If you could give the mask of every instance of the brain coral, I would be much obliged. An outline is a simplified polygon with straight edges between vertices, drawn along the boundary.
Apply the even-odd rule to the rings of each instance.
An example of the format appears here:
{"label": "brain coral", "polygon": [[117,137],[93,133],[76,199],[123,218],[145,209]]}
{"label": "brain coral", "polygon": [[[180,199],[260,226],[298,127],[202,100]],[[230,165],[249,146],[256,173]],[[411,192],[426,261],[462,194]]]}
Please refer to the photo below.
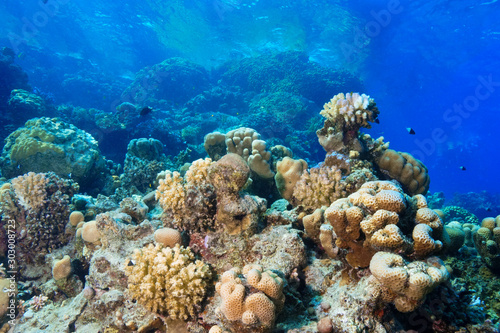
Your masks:
{"label": "brain coral", "polygon": [[154,245],[150,244],[134,251],[132,264],[125,267],[128,278],[128,289],[133,298],[150,310],[159,314],[167,315],[172,319],[180,319],[185,320],[194,316],[200,309],[211,279],[210,267],[199,260],[195,260],[194,256],[190,249],[177,245],[173,248],[165,247],[159,244]]}
{"label": "brain coral", "polygon": [[7,137],[0,160],[2,174],[7,177],[13,177],[30,172],[53,172],[60,176],[70,177],[79,183],[83,191],[98,188],[102,189],[107,171],[106,162],[99,152],[97,141],[89,134],[70,124],[54,119],[44,117],[31,119],[26,122],[24,127],[19,128]]}

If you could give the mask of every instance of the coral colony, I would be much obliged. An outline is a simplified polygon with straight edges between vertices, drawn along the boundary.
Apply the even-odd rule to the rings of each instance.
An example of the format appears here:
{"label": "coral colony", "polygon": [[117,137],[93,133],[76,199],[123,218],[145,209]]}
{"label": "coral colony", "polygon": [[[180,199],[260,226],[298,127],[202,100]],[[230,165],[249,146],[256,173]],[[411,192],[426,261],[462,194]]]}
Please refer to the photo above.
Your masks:
{"label": "coral colony", "polygon": [[[377,122],[380,111],[372,97],[355,92],[336,94],[315,116],[322,121],[307,124],[316,134],[324,160],[316,165],[297,148],[300,137],[279,140],[246,125],[205,132],[197,159],[189,162],[187,150],[174,157],[165,155],[164,143],[155,138],[136,137],[128,141],[124,167],[105,159],[95,138],[63,117],[50,118],[36,112],[44,102],[26,91],[14,90],[9,98],[13,108],[26,108],[34,116],[7,136],[0,161],[3,180],[0,186],[2,254],[6,253],[9,236],[16,239],[16,282],[12,290],[10,267],[0,268],[0,301],[1,331],[24,332],[268,332],[495,332],[492,323],[498,319],[497,279],[492,278],[500,265],[500,217],[479,219],[458,205],[436,210],[437,197],[427,195],[431,178],[425,165],[408,153],[389,149],[389,143],[361,132]],[[209,90],[207,81],[197,79],[205,70],[172,58],[139,74],[163,77],[172,67],[190,74],[171,89],[188,90],[191,94],[187,112],[196,112],[223,99],[228,106],[240,104],[238,92]],[[102,130],[100,140],[124,131],[145,130],[132,124],[140,118],[141,124],[161,114],[154,98],[176,93],[164,86],[148,99],[152,106],[139,117],[139,103],[120,103],[113,118],[97,111],[91,120]],[[301,110],[311,110],[292,95],[271,92],[264,101],[252,102],[254,110],[271,120],[267,107],[291,101]],[[223,75],[225,82],[238,81],[249,67],[244,60],[240,73],[233,68]],[[302,121],[277,112],[283,130]],[[195,140],[200,134],[186,125],[184,140]],[[88,111],[74,108],[71,113],[91,122]],[[246,80],[246,84],[258,90],[269,82]],[[156,129],[167,124],[158,119],[146,131],[164,133]],[[137,80],[128,90],[128,94],[138,98]],[[9,220],[16,223],[15,233],[8,230]],[[187,86],[190,80],[198,82],[202,87]],[[9,318],[11,302],[18,308]]]}

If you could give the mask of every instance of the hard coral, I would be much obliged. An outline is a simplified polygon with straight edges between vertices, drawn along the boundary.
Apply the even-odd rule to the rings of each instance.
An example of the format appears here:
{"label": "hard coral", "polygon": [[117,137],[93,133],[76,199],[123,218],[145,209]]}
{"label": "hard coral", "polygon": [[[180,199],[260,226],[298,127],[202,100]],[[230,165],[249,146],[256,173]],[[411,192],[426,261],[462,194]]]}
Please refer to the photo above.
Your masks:
{"label": "hard coral", "polygon": [[449,274],[443,262],[438,257],[431,257],[424,261],[416,261],[409,263],[404,260],[400,255],[386,252],[378,252],[373,257],[370,263],[370,270],[382,289],[383,297],[387,301],[392,301],[400,312],[409,312],[414,310],[420,305],[424,298],[434,287],[448,278]]}
{"label": "hard coral", "polygon": [[422,162],[416,159],[410,154],[402,152],[397,152],[391,149],[387,149],[376,162],[381,171],[387,176],[400,182],[409,195],[421,194],[425,195],[429,189],[430,179],[427,168],[425,166]]}
{"label": "hard coral", "polygon": [[8,228],[8,220],[16,220],[17,248],[18,262],[21,266],[21,270],[32,264],[43,264],[44,255],[66,244],[72,235],[64,230],[68,222],[70,213],[69,207],[70,199],[78,189],[78,185],[71,180],[62,179],[53,173],[38,174],[29,173],[13,179],[11,185],[4,187],[0,193],[2,213],[2,228]]}
{"label": "hard coral", "polygon": [[375,105],[374,101],[368,96],[364,94],[354,93],[346,93],[348,94],[339,93],[332,98],[329,102],[324,105],[324,109],[320,113],[320,114],[335,124],[340,124],[342,129],[353,128],[357,130],[361,127],[369,128],[372,126],[368,123],[375,121],[379,112]]}
{"label": "hard coral", "polygon": [[220,310],[236,331],[241,332],[251,332],[253,327],[261,327],[265,333],[272,330],[277,315],[283,307],[285,298],[283,294],[283,280],[274,273],[270,271],[264,271],[260,265],[246,265],[243,270],[243,275],[240,275],[240,270],[236,268],[227,271],[221,276],[220,280],[216,285],[216,289],[222,299]]}
{"label": "hard coral", "polygon": [[216,208],[215,193],[213,186],[207,181],[208,169],[212,162],[208,158],[194,161],[183,178],[177,171],[166,171],[164,179],[160,179],[158,188],[155,195],[160,205],[163,209],[165,213],[170,214],[173,219],[173,224],[182,230],[188,230],[192,231],[201,230],[205,230],[214,227],[214,217]]}
{"label": "hard coral", "polygon": [[128,278],[128,288],[133,298],[150,310],[160,314],[167,315],[172,319],[180,319],[185,320],[190,317],[194,317],[201,307],[202,302],[209,287],[211,276],[210,267],[199,260],[195,260],[194,256],[189,248],[185,248],[177,244],[174,248],[164,247],[159,244],[154,245],[150,244],[141,249],[137,249],[132,256],[133,262],[125,267]]}

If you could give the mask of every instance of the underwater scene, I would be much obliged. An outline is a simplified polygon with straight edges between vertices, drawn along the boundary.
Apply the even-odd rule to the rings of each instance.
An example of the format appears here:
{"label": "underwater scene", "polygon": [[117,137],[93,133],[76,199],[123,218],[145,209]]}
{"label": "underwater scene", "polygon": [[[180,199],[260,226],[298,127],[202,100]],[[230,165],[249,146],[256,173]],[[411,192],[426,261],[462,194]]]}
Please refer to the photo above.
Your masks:
{"label": "underwater scene", "polygon": [[129,0],[1,0],[0,13],[0,333],[133,333],[500,333],[500,0],[377,0],[355,1],[325,0]]}

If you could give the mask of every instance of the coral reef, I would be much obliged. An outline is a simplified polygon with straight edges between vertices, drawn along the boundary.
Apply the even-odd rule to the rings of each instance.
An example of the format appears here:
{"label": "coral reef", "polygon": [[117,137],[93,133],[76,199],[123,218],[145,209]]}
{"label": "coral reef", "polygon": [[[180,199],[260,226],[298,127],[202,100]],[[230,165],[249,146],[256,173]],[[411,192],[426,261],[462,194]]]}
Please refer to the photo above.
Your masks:
{"label": "coral reef", "polygon": [[122,94],[122,100],[134,103],[140,105],[156,105],[158,100],[165,99],[175,103],[182,103],[209,88],[208,74],[204,68],[185,59],[179,58],[170,58],[160,63],[144,69],[138,72],[134,81]]}
{"label": "coral reef", "polygon": [[8,177],[13,177],[30,172],[47,172],[51,171],[62,177],[68,177],[78,182],[82,190],[90,192],[98,190],[105,192],[111,190],[105,186],[110,177],[106,161],[101,155],[97,143],[91,135],[69,124],[51,118],[35,118],[26,122],[25,126],[16,130],[7,137],[0,160],[2,174]]}
{"label": "coral reef", "polygon": [[498,273],[500,273],[500,215],[495,218],[484,218],[480,228],[474,229],[472,231],[473,238],[475,247],[483,260],[489,268]]}
{"label": "coral reef", "polygon": [[147,192],[152,190],[152,185],[156,179],[157,174],[161,171],[167,169],[167,161],[166,157],[163,153],[163,145],[159,140],[142,138],[131,140],[128,145],[124,165],[124,172],[122,178],[123,186],[130,190],[133,185],[139,192]]}

